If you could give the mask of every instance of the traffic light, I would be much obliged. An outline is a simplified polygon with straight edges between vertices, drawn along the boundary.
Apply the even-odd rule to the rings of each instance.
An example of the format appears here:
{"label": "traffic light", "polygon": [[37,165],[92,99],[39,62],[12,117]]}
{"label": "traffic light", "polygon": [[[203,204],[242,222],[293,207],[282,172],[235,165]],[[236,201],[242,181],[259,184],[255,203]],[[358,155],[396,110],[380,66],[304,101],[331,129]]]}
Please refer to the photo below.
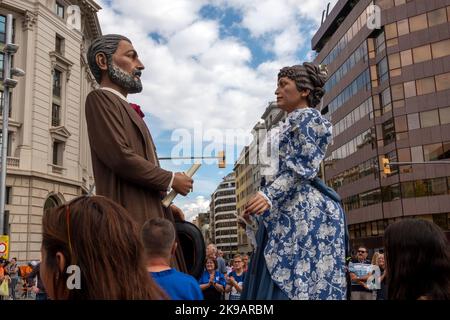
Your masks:
{"label": "traffic light", "polygon": [[382,160],[383,170],[384,174],[391,174],[391,169],[389,163],[389,159],[385,157],[383,157]]}
{"label": "traffic light", "polygon": [[226,168],[225,153],[224,151],[220,151],[218,154],[219,164],[218,162],[218,167],[221,168]]}

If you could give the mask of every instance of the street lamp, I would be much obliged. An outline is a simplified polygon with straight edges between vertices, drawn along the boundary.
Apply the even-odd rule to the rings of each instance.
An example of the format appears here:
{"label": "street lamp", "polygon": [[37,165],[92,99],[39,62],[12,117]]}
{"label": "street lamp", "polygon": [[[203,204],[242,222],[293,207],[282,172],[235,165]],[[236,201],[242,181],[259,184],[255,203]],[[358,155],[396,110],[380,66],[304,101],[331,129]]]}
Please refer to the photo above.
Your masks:
{"label": "street lamp", "polygon": [[5,54],[4,61],[4,79],[3,83],[4,89],[3,117],[2,132],[1,165],[0,180],[0,235],[4,233],[4,225],[6,194],[6,179],[8,134],[9,116],[9,106],[10,102],[9,93],[17,84],[19,82],[11,77],[15,76],[22,77],[26,74],[24,71],[18,68],[12,68],[11,66],[12,56],[18,51],[19,45],[12,43],[12,26],[13,18],[12,14],[8,14],[6,21],[6,43],[3,50]]}

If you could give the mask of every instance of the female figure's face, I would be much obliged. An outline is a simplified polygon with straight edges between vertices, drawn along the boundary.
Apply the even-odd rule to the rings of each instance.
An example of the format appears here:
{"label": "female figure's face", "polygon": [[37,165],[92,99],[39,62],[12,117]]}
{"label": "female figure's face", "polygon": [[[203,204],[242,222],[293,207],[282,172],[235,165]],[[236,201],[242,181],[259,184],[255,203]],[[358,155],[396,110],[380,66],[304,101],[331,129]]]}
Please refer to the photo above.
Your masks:
{"label": "female figure's face", "polygon": [[296,109],[300,107],[307,107],[307,103],[306,98],[309,94],[309,90],[302,91],[298,91],[295,81],[290,79],[286,77],[283,77],[278,80],[277,90],[276,88],[275,94],[277,98],[277,104],[279,108],[289,113]]}
{"label": "female figure's face", "polygon": [[215,270],[215,266],[213,261],[209,259],[208,259],[206,263],[206,270],[210,272]]}

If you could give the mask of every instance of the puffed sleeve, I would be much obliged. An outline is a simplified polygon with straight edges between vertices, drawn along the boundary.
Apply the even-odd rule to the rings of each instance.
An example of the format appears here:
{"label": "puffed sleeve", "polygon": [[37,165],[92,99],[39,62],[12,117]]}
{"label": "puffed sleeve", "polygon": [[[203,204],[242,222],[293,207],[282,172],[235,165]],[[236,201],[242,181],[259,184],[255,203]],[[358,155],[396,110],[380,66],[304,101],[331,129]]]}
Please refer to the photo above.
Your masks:
{"label": "puffed sleeve", "polygon": [[[261,191],[273,205],[277,206],[278,201],[288,193],[294,191],[293,186],[299,183],[301,179],[309,180],[315,178],[318,172],[322,161],[325,155],[327,147],[331,140],[332,125],[321,116],[319,112],[315,110],[301,112],[299,121],[295,121],[294,125],[290,129],[283,133],[284,137],[280,139],[280,147],[285,147],[286,151],[283,158],[278,161],[285,161],[285,169],[279,172],[275,180],[271,183],[261,189]],[[268,216],[270,212],[266,211],[263,216]]]}

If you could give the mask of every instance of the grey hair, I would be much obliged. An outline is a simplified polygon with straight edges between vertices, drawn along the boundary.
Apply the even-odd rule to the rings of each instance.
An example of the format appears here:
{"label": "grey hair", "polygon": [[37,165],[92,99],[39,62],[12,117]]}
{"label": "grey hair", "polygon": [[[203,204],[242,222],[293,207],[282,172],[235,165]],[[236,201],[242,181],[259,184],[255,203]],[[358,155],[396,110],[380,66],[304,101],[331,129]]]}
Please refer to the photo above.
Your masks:
{"label": "grey hair", "polygon": [[278,75],[278,79],[285,77],[295,81],[298,92],[307,89],[311,91],[307,97],[310,107],[317,107],[320,103],[321,99],[324,95],[325,91],[323,87],[327,79],[327,71],[325,66],[317,65],[305,61],[302,65],[296,65],[289,67],[285,67],[281,69]]}
{"label": "grey hair", "polygon": [[102,74],[101,70],[97,64],[96,59],[97,54],[104,53],[109,62],[111,60],[112,56],[116,51],[121,40],[124,40],[130,43],[132,42],[126,37],[121,35],[113,34],[108,34],[94,39],[89,47],[87,54],[87,58],[90,69],[98,84],[100,83]]}

